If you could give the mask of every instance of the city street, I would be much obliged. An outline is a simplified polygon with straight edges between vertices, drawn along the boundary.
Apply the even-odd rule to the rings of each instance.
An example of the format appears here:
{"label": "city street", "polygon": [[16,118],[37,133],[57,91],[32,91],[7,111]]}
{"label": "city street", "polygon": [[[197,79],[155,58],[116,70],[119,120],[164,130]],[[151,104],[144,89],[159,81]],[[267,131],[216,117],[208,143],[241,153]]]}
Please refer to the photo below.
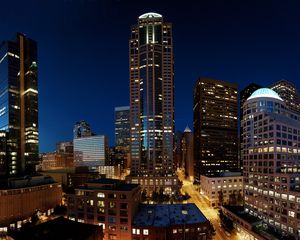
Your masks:
{"label": "city street", "polygon": [[209,206],[205,201],[204,197],[199,194],[195,189],[192,183],[191,182],[184,179],[184,175],[182,172],[178,172],[179,179],[183,182],[182,191],[184,193],[190,194],[191,198],[187,201],[190,203],[195,203],[197,206],[205,216],[206,218],[210,220],[214,227],[216,231],[216,234],[213,239],[218,240],[239,240],[239,238],[235,235],[228,236],[225,234],[225,230],[221,227],[220,226],[220,221],[218,215],[218,209],[215,209]]}

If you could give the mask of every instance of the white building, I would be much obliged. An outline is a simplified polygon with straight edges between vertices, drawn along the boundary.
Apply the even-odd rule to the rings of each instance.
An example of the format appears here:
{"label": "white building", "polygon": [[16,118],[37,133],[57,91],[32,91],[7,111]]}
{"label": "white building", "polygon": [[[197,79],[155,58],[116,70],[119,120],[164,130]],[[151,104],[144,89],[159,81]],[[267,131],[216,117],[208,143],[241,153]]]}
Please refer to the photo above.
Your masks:
{"label": "white building", "polygon": [[[243,177],[240,172],[225,172],[217,175],[211,176],[200,175],[201,183],[201,192],[204,196],[211,207],[217,207],[217,206],[230,204],[235,205],[241,204],[243,193]],[[219,202],[223,200],[223,205]]]}

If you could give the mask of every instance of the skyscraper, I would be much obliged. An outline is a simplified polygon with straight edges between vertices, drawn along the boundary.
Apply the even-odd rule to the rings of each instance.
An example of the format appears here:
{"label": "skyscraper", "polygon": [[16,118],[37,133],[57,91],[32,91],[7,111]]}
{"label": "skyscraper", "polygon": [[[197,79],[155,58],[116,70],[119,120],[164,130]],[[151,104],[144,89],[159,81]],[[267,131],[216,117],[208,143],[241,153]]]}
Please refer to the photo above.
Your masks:
{"label": "skyscraper", "polygon": [[242,163],[241,156],[240,158],[243,145],[242,142],[243,128],[241,124],[241,122],[243,118],[243,106],[246,100],[250,97],[253,92],[260,88],[262,88],[263,87],[255,83],[251,83],[242,90],[241,90],[239,95],[240,103],[240,116],[239,118],[240,126],[239,151],[239,168],[242,168],[243,164]]}
{"label": "skyscraper", "polygon": [[219,80],[207,78],[200,78],[196,83],[194,90],[194,151],[195,167],[194,171],[195,177],[199,182],[201,174],[211,175],[217,172],[235,170],[238,165],[238,104],[237,85]]}
{"label": "skyscraper", "polygon": [[115,156],[115,161],[119,164],[124,168],[128,168],[130,165],[130,151],[129,153],[130,147],[130,107],[128,106],[125,106],[121,107],[116,107],[115,110],[115,152],[114,150]]}
{"label": "skyscraper", "polygon": [[184,131],[182,139],[182,159],[184,166],[185,171],[185,175],[192,181],[194,180],[194,153],[193,134],[190,128],[187,126]]}
{"label": "skyscraper", "polygon": [[[243,131],[243,149],[242,154],[244,169],[244,183],[245,211],[252,215],[259,217],[264,223],[264,228],[272,228],[271,232],[283,233],[284,236],[289,235],[293,235],[298,240],[300,236],[300,166],[299,156],[300,152],[300,116],[287,108],[285,101],[273,90],[266,88],[261,88],[253,93],[244,104],[244,111],[242,123]],[[285,237],[280,238],[277,233],[277,239],[289,239]]]}
{"label": "skyscraper", "polygon": [[99,166],[103,166],[108,164],[109,159],[109,155],[108,138],[104,135],[97,135],[93,134],[89,124],[85,121],[78,121],[74,126],[74,131],[73,129],[74,137],[73,141],[74,161],[74,167],[89,167],[89,169],[94,170]]}
{"label": "skyscraper", "polygon": [[290,109],[292,111],[298,114],[300,114],[300,96],[294,84],[286,80],[282,79],[282,80],[276,82],[269,87],[276,92],[284,101],[286,105],[286,107]]}
{"label": "skyscraper", "polygon": [[131,30],[131,37],[129,43],[130,77],[130,114],[131,136],[131,158],[132,162],[131,169],[131,175],[138,177],[152,177],[159,176],[170,177],[174,176],[173,157],[174,131],[174,103],[173,60],[172,28],[171,24],[165,22],[162,15],[150,12],[139,16],[137,25],[133,26]]}
{"label": "skyscraper", "polygon": [[27,38],[23,33],[18,33],[16,39],[5,41],[0,44],[0,118],[1,144],[5,144],[5,151],[1,150],[2,153],[0,163],[0,175],[10,176],[31,173],[35,171],[35,166],[38,162],[38,145],[39,141],[38,132],[38,94],[37,59],[37,44],[34,40]]}

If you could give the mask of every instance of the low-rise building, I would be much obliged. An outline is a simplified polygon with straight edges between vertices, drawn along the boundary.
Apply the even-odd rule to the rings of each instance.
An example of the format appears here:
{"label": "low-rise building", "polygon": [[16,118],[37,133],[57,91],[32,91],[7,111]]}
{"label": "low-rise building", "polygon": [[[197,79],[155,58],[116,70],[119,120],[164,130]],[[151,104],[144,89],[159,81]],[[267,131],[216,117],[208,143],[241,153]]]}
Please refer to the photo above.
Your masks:
{"label": "low-rise building", "polygon": [[54,182],[52,178],[44,176],[36,176],[34,177],[28,177],[4,180],[1,182],[0,195],[0,232],[5,232],[9,229],[16,229],[21,227],[24,222],[28,221],[31,217],[34,214],[38,211],[47,215],[50,215],[53,211],[55,206],[61,204],[62,192],[61,184]]}
{"label": "low-rise building", "polygon": [[11,234],[14,240],[22,240],[26,239],[35,240],[58,239],[86,240],[103,240],[103,230],[101,226],[97,226],[88,224],[84,224],[72,221],[67,219],[63,217],[58,217],[58,218],[27,228],[23,229],[20,231]]}
{"label": "low-rise building", "polygon": [[47,153],[42,155],[42,162],[41,167],[42,171],[54,170],[61,169],[73,168],[74,166],[74,160],[73,153],[54,152],[52,153]]}
{"label": "low-rise building", "polygon": [[133,226],[132,230],[133,240],[153,240],[160,239],[158,240],[192,239],[203,240],[207,239],[209,232],[209,222],[195,204],[141,204],[134,218]]}
{"label": "low-rise building", "polygon": [[223,172],[225,173],[215,174],[213,176],[209,176],[201,175],[200,180],[201,178],[201,194],[203,194],[208,203],[212,207],[216,207],[222,205],[241,205],[243,200],[243,177],[240,172]]}
{"label": "low-rise building", "polygon": [[132,240],[132,227],[133,217],[140,201],[140,186],[137,184],[128,184],[123,181],[112,179],[98,179],[87,183],[83,186],[75,189],[75,194],[69,194],[66,196],[68,208],[68,217],[70,220],[103,226],[104,232],[104,239],[107,240],[113,239]]}

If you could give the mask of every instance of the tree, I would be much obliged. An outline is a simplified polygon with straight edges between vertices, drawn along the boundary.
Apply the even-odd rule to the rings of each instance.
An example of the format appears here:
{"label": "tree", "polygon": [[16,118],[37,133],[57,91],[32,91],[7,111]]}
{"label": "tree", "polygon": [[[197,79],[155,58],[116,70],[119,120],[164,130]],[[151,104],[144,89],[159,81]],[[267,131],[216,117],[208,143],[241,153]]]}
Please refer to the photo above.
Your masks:
{"label": "tree", "polygon": [[208,239],[212,239],[212,238],[216,233],[216,231],[212,223],[209,221],[208,234]]}
{"label": "tree", "polygon": [[229,196],[229,205],[233,205],[233,206],[237,205],[237,197],[235,193],[236,192],[232,192]]}
{"label": "tree", "polygon": [[219,193],[218,197],[219,201],[219,205],[221,205],[222,207],[224,200],[223,191],[221,190],[217,193]]}
{"label": "tree", "polygon": [[142,193],[141,194],[141,201],[143,202],[147,200],[147,193],[146,189],[143,189]]}
{"label": "tree", "polygon": [[243,201],[242,190],[239,190],[238,194],[237,195],[237,204],[239,205],[243,205]]}

